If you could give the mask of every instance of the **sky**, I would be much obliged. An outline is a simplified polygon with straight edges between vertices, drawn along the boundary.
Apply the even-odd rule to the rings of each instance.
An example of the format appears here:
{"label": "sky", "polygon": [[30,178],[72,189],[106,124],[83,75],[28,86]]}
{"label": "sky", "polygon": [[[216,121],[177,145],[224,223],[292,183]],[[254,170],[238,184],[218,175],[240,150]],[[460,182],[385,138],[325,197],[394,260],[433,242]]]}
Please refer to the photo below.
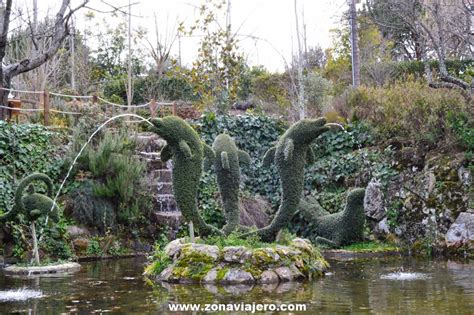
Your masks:
{"label": "sky", "polygon": [[[274,71],[284,70],[286,62],[290,62],[292,53],[297,48],[294,4],[294,0],[231,0],[231,11],[232,31],[239,34],[239,46],[245,54],[250,65],[263,65],[268,69]],[[133,4],[132,9],[132,28],[139,26],[149,30],[150,41],[154,43],[154,15],[157,16],[160,30],[173,27],[177,22],[184,21],[185,25],[191,25],[198,15],[196,7],[200,5],[203,0],[130,0]],[[330,30],[341,25],[342,14],[347,8],[347,0],[297,0],[300,23],[302,25],[303,15],[306,26],[307,42],[308,47],[318,45],[325,49],[330,46],[332,39]],[[196,56],[199,38],[195,37],[191,38],[181,38],[181,58],[183,65],[190,65]],[[61,1],[38,1],[39,10],[44,13],[49,9],[52,13]],[[77,21],[77,28],[84,27],[84,15],[88,9],[78,12]],[[108,2],[118,6],[128,5],[128,0],[107,0]],[[105,9],[98,0],[91,0],[89,7]],[[179,46],[176,40],[172,50],[173,55],[178,56]],[[26,6],[31,8],[32,0],[23,0]],[[73,4],[78,2],[80,0],[73,0]],[[95,15],[100,17],[101,13]]]}

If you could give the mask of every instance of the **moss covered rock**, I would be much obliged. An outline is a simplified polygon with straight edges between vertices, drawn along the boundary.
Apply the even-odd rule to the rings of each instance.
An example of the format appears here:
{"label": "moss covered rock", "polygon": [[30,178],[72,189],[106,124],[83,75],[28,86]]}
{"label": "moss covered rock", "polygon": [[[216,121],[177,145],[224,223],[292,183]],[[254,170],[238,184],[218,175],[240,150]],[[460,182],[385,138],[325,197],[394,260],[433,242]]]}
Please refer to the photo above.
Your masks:
{"label": "moss covered rock", "polygon": [[172,246],[166,246],[165,252],[172,261],[168,267],[155,273],[153,268],[146,268],[146,274],[157,281],[187,283],[191,282],[237,284],[246,283],[265,283],[302,280],[324,275],[328,265],[317,249],[313,247],[307,239],[293,239],[288,246],[278,245],[254,249],[241,246],[231,246],[220,248],[210,245],[184,242],[184,240],[176,240]]}

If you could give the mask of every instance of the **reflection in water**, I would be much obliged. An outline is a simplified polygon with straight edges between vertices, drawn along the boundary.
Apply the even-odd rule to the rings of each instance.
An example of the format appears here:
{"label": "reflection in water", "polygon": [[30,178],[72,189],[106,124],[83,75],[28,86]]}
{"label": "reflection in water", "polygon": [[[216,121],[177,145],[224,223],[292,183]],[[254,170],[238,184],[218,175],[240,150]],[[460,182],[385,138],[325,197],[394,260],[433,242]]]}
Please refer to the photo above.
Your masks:
{"label": "reflection in water", "polygon": [[[29,279],[16,279],[0,276],[0,310],[1,314],[24,312],[35,314],[110,312],[133,314],[180,314],[168,311],[169,303],[195,303],[203,305],[207,303],[303,303],[307,305],[307,314],[336,313],[356,312],[361,313],[418,313],[422,314],[445,313],[474,314],[474,285],[473,280],[474,264],[449,261],[421,261],[409,258],[374,259],[362,261],[331,262],[331,275],[308,283],[290,283],[259,285],[235,285],[231,286],[162,284],[150,285],[141,275],[145,261],[141,258],[85,263],[79,273],[68,277]],[[20,287],[42,293],[42,297],[20,301],[6,301],[1,299],[5,292],[16,292]],[[414,278],[415,276],[417,281],[400,281]]]}

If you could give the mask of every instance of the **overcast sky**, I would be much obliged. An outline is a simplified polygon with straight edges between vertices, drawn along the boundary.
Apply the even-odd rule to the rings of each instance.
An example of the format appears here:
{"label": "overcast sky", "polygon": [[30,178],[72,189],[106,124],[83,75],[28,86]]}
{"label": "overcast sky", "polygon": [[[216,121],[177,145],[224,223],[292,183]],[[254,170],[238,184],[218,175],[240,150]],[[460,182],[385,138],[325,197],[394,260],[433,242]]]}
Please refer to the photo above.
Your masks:
{"label": "overcast sky", "polygon": [[[250,65],[263,65],[271,70],[284,70],[284,61],[282,55],[289,61],[291,59],[292,47],[296,47],[294,0],[231,0],[231,16],[233,32],[241,33],[239,46],[246,55]],[[154,38],[154,26],[153,15],[156,14],[159,20],[159,27],[163,30],[174,25],[176,21],[184,21],[188,25],[192,24],[198,13],[195,7],[201,4],[203,0],[131,0],[132,4],[138,2],[133,8],[132,28],[139,25],[150,30],[149,37]],[[340,24],[342,14],[347,8],[346,0],[298,0],[299,11],[304,10],[304,19],[306,24],[307,40],[308,46],[319,45],[326,49],[331,43],[331,35],[330,30]],[[181,38],[181,53],[183,64],[190,64],[196,55],[198,38]],[[61,3],[57,1],[38,1],[40,11],[44,12],[53,2]],[[107,0],[117,6],[128,4],[128,0]],[[78,15],[78,27],[83,26],[82,17],[87,10],[82,10]],[[91,0],[90,7],[99,7],[97,0]],[[173,48],[173,53],[178,56],[178,47],[177,42]],[[262,39],[260,40],[244,37],[250,35]],[[22,0],[27,4],[32,3],[33,0]]]}

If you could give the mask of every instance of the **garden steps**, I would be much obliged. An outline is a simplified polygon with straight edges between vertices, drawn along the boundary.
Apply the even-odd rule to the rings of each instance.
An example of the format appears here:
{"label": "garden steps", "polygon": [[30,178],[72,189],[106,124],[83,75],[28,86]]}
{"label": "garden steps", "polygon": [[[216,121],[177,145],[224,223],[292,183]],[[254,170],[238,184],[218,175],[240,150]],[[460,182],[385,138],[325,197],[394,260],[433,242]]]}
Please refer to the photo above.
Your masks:
{"label": "garden steps", "polygon": [[153,197],[154,211],[157,221],[165,224],[175,222],[181,215],[175,200],[173,192],[172,179],[172,161],[163,162],[161,159],[161,151],[167,142],[155,134],[146,132],[148,133],[141,133],[136,136],[138,152],[147,166],[147,176],[148,188]]}

